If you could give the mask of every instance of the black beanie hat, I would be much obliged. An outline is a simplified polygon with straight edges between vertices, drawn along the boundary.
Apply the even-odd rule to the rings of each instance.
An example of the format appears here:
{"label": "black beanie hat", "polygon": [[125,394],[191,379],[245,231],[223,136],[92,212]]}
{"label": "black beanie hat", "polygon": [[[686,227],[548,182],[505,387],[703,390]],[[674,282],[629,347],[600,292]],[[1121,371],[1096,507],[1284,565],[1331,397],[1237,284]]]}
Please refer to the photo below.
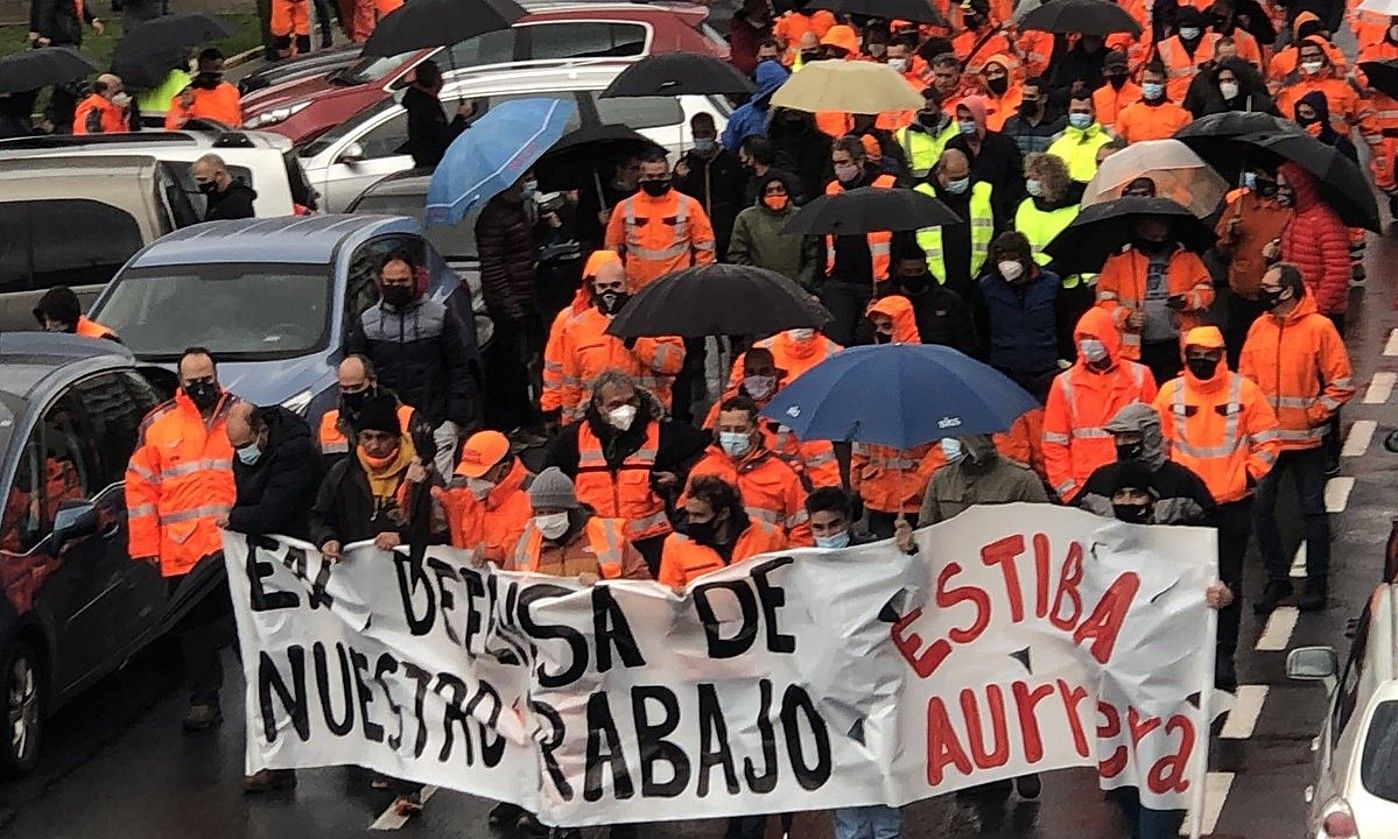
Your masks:
{"label": "black beanie hat", "polygon": [[402,431],[397,412],[397,405],[392,397],[380,394],[367,400],[355,418],[354,425],[356,433],[372,430],[401,436]]}

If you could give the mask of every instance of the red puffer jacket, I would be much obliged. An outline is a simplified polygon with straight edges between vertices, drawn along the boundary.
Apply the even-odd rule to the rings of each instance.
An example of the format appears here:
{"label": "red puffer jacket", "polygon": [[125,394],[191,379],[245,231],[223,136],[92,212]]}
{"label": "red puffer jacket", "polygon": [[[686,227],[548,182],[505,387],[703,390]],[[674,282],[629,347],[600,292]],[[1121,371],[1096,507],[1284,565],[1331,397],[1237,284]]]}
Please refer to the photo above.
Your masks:
{"label": "red puffer jacket", "polygon": [[1280,172],[1295,191],[1295,214],[1281,235],[1281,258],[1299,266],[1307,287],[1316,300],[1318,310],[1323,314],[1343,314],[1347,311],[1350,273],[1349,232],[1339,217],[1321,198],[1315,178],[1296,164],[1288,162],[1281,166]]}

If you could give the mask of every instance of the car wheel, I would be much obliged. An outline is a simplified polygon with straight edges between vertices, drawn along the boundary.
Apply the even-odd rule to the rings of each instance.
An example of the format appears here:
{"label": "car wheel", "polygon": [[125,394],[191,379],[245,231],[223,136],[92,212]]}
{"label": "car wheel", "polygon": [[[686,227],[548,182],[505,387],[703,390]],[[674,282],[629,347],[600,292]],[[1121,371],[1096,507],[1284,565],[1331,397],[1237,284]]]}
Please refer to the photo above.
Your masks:
{"label": "car wheel", "polygon": [[2,685],[5,705],[5,719],[4,736],[0,740],[0,772],[11,776],[22,775],[32,771],[37,763],[44,724],[44,684],[39,660],[32,646],[26,641],[17,641],[5,660]]}

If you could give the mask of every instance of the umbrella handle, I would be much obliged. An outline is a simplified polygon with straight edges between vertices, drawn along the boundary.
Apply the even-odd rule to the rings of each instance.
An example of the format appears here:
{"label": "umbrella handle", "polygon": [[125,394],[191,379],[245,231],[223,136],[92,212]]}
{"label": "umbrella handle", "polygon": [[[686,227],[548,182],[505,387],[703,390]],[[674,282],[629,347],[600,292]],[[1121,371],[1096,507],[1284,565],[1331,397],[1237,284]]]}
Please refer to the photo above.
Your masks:
{"label": "umbrella handle", "polygon": [[602,185],[600,181],[600,176],[594,166],[592,173],[595,188],[599,202],[599,207],[604,210],[608,209],[605,204],[605,197]]}

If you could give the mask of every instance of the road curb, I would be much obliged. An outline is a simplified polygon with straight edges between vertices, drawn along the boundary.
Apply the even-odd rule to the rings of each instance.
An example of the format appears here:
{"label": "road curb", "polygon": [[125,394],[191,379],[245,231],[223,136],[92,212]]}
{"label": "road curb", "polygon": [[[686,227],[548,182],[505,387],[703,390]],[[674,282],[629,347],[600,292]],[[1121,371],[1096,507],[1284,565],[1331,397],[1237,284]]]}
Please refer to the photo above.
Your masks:
{"label": "road curb", "polygon": [[225,60],[225,68],[229,68],[236,67],[250,60],[256,55],[264,51],[265,46],[257,46],[230,57]]}

